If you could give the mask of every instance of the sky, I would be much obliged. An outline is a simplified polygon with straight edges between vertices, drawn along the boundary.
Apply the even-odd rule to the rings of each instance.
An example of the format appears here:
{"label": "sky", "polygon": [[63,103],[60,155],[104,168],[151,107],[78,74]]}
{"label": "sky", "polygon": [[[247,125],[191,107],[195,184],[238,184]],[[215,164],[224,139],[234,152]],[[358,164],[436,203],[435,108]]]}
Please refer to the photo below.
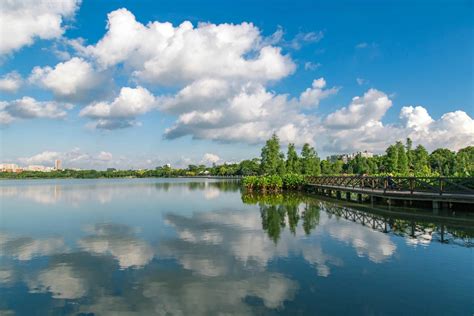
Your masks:
{"label": "sky", "polygon": [[294,142],[299,149],[305,143],[313,144],[320,156],[366,150],[381,154],[390,143],[410,137],[415,145],[422,144],[429,150],[444,147],[455,150],[474,144],[474,39],[474,10],[472,1],[201,1],[154,1],[5,0],[0,3],[0,161],[29,165],[36,164],[52,166],[55,159],[61,159],[65,168],[152,168],[167,163],[180,167],[193,163],[204,164],[235,162],[259,156],[262,145],[274,132],[278,135],[284,148]]}

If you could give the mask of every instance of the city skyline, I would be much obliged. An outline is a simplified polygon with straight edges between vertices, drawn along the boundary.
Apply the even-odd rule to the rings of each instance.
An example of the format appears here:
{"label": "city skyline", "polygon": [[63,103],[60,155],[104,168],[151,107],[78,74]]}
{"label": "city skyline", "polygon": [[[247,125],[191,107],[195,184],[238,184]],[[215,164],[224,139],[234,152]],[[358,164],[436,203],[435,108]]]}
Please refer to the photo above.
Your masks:
{"label": "city skyline", "polygon": [[306,142],[314,145],[321,157],[367,150],[379,155],[390,144],[408,137],[432,151],[440,146],[455,150],[474,144],[473,67],[473,4],[469,1],[443,1],[406,3],[340,2],[298,2],[290,7],[284,2],[243,1],[232,5],[207,0],[197,5],[193,1],[152,2],[113,1],[101,3],[90,1],[63,0],[54,2],[46,1],[5,2],[0,5],[0,66],[0,86],[1,162],[28,165],[55,165],[56,159],[69,168],[152,168],[169,163],[177,168],[192,163],[211,164],[238,161],[259,156],[263,142],[276,132],[285,147],[290,142],[300,147]]}

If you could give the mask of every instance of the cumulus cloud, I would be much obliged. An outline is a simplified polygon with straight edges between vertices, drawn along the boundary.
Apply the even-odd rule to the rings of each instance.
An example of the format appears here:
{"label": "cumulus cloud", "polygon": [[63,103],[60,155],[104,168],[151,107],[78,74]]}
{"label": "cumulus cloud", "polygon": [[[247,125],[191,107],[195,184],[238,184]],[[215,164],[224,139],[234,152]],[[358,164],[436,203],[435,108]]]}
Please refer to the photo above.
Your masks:
{"label": "cumulus cloud", "polygon": [[[299,99],[291,98],[287,95],[270,92],[260,83],[249,82],[245,84],[234,84],[224,81],[212,81],[198,82],[187,86],[172,97],[162,99],[160,103],[163,110],[180,114],[174,126],[166,130],[165,137],[171,139],[187,135],[200,139],[209,139],[226,142],[239,141],[254,143],[262,142],[276,132],[284,142],[290,141],[300,144],[307,142],[313,143],[311,132],[316,122],[314,117],[300,113],[300,107],[317,106],[321,100],[337,92],[337,88],[324,89],[326,84],[323,78],[313,81],[313,86],[302,93]],[[212,90],[217,86],[222,87],[217,94],[213,97]]]}
{"label": "cumulus cloud", "polygon": [[203,157],[202,162],[205,164],[211,164],[216,163],[222,159],[218,156],[218,155],[210,153],[205,153]]}
{"label": "cumulus cloud", "polygon": [[436,120],[431,119],[425,108],[419,107],[411,109],[413,107],[406,107],[402,108],[400,116],[404,119],[406,123],[405,127],[407,135],[415,141],[419,143],[424,144],[431,150],[441,147],[445,147],[454,150],[474,144],[474,121],[465,111],[456,111],[443,114],[440,119]]}
{"label": "cumulus cloud", "polygon": [[15,71],[6,74],[1,77],[0,78],[0,91],[4,92],[13,93],[17,91],[20,87],[22,83],[22,79],[19,73]]}
{"label": "cumulus cloud", "polygon": [[361,150],[369,150],[377,152],[398,140],[403,140],[408,136],[417,144],[423,144],[429,151],[440,147],[444,147],[454,150],[471,145],[474,141],[474,121],[465,111],[456,111],[443,114],[440,119],[436,120],[431,117],[426,108],[419,106],[404,106],[400,112],[400,122],[385,125],[382,120],[387,111],[391,107],[392,102],[385,93],[374,89],[370,89],[361,97],[355,97],[348,106],[329,114],[323,121],[322,129],[320,133],[324,149],[330,152],[343,152]]}
{"label": "cumulus cloud", "polygon": [[277,80],[295,71],[295,65],[288,56],[282,55],[280,48],[271,46],[259,47],[262,40],[259,29],[250,23],[232,24],[222,24],[200,23],[194,27],[188,20],[175,27],[169,22],[151,22],[145,25],[137,21],[132,13],[125,9],[119,9],[108,14],[107,33],[97,44],[79,48],[82,53],[96,59],[102,67],[108,67],[124,62],[134,70],[134,75],[138,78],[156,83],[171,84],[178,82],[188,82],[205,77],[262,80]]}
{"label": "cumulus cloud", "polygon": [[75,101],[82,101],[96,98],[105,91],[104,86],[107,77],[102,73],[96,72],[90,63],[81,58],[75,57],[67,61],[59,63],[53,68],[48,66],[44,67],[35,67],[28,80],[52,91],[56,97],[62,100]]}
{"label": "cumulus cloud", "polygon": [[375,89],[370,89],[361,97],[354,97],[350,105],[328,115],[325,121],[325,126],[333,128],[351,128],[363,126],[371,121],[379,121],[390,107],[392,106],[392,102],[385,93],[382,92]]}
{"label": "cumulus cloud", "polygon": [[405,126],[410,129],[414,130],[416,132],[423,131],[427,131],[429,127],[434,121],[431,117],[428,112],[424,107],[420,106],[413,107],[413,106],[402,107],[400,114],[400,118],[405,122]]}
{"label": "cumulus cloud", "polygon": [[318,106],[321,100],[333,94],[337,93],[338,88],[332,88],[324,90],[326,86],[326,82],[324,78],[320,78],[314,80],[311,88],[307,88],[302,94],[301,92],[300,100],[300,104],[306,107]]}
{"label": "cumulus cloud", "polygon": [[105,151],[101,151],[98,153],[90,153],[82,151],[78,148],[75,148],[69,151],[60,152],[47,150],[28,157],[21,157],[17,159],[20,164],[25,165],[38,165],[53,166],[56,159],[62,160],[64,166],[68,168],[102,168],[114,166],[123,163],[123,157],[114,157],[112,153]]}
{"label": "cumulus cloud", "polygon": [[112,160],[113,156],[110,152],[107,152],[103,151],[99,153],[97,157],[99,160],[108,161]]}
{"label": "cumulus cloud", "polygon": [[64,0],[60,1],[36,0],[17,1],[11,0],[7,0],[0,3],[0,39],[0,54],[7,54],[21,48],[26,45],[31,45],[36,38],[43,39],[52,39],[60,37],[64,33],[63,19],[72,17],[78,7],[80,0]]}
{"label": "cumulus cloud", "polygon": [[25,164],[39,164],[50,163],[54,162],[54,160],[59,158],[61,154],[58,152],[49,151],[45,151],[38,154],[28,157],[19,158],[20,161]]}
{"label": "cumulus cloud", "polygon": [[60,103],[53,101],[37,101],[36,99],[29,97],[23,97],[23,98],[10,101],[4,101],[0,102],[0,123],[7,124],[16,119],[29,119],[40,118],[63,119],[67,116],[67,111],[72,109],[73,105],[66,103]]}
{"label": "cumulus cloud", "polygon": [[101,102],[93,103],[87,106],[80,111],[80,115],[86,117],[96,120],[95,128],[114,129],[126,127],[133,125],[135,117],[150,111],[156,106],[156,99],[147,89],[138,86],[134,88],[125,87],[121,89],[119,95],[111,102]]}

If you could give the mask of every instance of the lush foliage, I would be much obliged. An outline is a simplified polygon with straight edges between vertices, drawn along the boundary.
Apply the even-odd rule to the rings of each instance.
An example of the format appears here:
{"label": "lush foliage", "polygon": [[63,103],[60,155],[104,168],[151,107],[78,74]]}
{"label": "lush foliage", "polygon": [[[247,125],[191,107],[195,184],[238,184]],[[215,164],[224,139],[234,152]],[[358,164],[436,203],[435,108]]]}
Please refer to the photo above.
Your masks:
{"label": "lush foliage", "polygon": [[291,190],[299,189],[304,183],[304,176],[299,174],[295,174],[286,174],[282,176],[276,175],[252,176],[247,176],[242,179],[242,185],[247,191],[274,192],[279,192],[284,189]]}

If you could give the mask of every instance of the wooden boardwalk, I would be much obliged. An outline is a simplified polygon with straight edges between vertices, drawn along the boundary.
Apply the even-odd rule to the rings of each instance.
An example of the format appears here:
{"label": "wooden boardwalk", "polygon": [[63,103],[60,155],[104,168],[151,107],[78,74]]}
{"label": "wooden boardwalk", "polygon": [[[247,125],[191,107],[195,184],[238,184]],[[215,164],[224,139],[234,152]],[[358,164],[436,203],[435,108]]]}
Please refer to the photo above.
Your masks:
{"label": "wooden boardwalk", "polygon": [[336,196],[340,198],[343,191],[347,194],[353,193],[358,195],[358,199],[361,200],[361,195],[367,195],[371,197],[399,200],[420,201],[432,201],[435,208],[435,203],[451,203],[474,204],[474,177],[466,178],[414,177],[379,177],[357,176],[323,176],[319,177],[309,177],[307,180],[307,188],[313,191],[328,194],[335,192]]}

